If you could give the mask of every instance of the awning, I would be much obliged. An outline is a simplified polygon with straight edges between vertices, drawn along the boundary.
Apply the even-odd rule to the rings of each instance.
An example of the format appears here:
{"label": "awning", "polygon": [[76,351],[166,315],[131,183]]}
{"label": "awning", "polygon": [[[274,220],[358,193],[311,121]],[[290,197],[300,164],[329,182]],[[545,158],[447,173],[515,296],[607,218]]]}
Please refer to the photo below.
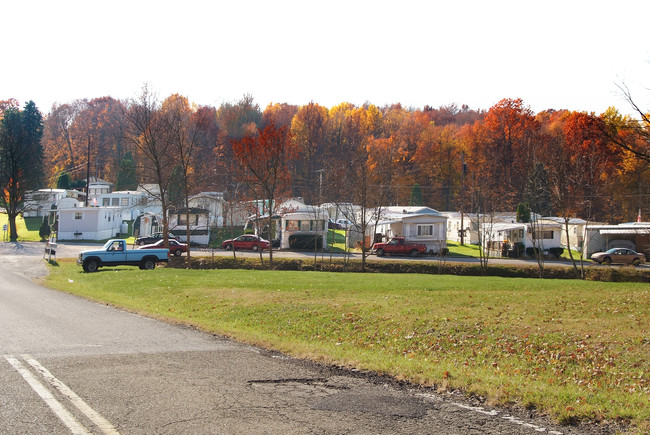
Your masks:
{"label": "awning", "polygon": [[606,229],[604,228],[599,230],[600,234],[606,235],[610,234],[619,235],[650,235],[650,228],[626,228]]}

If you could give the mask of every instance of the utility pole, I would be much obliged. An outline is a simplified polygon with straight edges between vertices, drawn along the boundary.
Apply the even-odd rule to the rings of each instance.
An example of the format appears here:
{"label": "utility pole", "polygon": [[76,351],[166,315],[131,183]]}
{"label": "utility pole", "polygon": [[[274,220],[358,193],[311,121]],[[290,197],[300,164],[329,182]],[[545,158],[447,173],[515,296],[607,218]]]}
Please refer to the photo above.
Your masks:
{"label": "utility pole", "polygon": [[90,135],[88,135],[87,148],[87,169],[86,186],[86,190],[85,207],[88,207],[89,195],[90,164]]}
{"label": "utility pole", "polygon": [[[464,181],[467,171],[467,167],[464,156],[464,150],[461,154],[461,164],[462,162],[461,171],[461,196],[464,197]],[[461,197],[460,205],[461,225],[460,232],[460,236],[461,246],[464,246],[465,232],[464,225],[464,221],[463,202]]]}

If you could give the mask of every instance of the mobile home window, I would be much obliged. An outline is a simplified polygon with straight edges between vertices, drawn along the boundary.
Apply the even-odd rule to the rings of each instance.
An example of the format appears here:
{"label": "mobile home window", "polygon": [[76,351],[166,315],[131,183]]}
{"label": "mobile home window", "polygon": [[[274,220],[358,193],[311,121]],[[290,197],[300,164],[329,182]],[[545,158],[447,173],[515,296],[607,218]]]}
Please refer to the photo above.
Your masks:
{"label": "mobile home window", "polygon": [[81,212],[75,212],[74,219],[77,220],[81,220],[83,217],[83,213]]}
{"label": "mobile home window", "polygon": [[433,235],[433,225],[418,225],[417,230],[417,235],[420,236],[429,236]]}
{"label": "mobile home window", "polygon": [[298,220],[287,220],[286,223],[286,230],[289,231],[297,231],[300,227],[300,223],[302,223]]}
{"label": "mobile home window", "polygon": [[119,206],[119,198],[112,198],[112,206]]}
{"label": "mobile home window", "polygon": [[121,206],[128,206],[129,204],[129,198],[121,198],[120,203],[121,201]]}
{"label": "mobile home window", "polygon": [[534,238],[537,239],[553,239],[553,231],[551,230],[547,230],[543,231],[538,231],[534,233]]}
{"label": "mobile home window", "polygon": [[103,198],[102,203],[103,206],[110,206],[110,198]]}

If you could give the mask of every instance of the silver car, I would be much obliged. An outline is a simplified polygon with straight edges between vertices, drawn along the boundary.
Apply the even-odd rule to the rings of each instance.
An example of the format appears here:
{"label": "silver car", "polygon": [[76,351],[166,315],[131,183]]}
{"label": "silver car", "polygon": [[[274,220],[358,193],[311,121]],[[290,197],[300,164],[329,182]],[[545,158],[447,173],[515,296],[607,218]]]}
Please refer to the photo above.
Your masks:
{"label": "silver car", "polygon": [[592,254],[591,259],[601,264],[603,263],[608,264],[631,264],[636,266],[646,262],[644,253],[639,253],[631,249],[623,248],[613,248],[603,252],[599,252]]}

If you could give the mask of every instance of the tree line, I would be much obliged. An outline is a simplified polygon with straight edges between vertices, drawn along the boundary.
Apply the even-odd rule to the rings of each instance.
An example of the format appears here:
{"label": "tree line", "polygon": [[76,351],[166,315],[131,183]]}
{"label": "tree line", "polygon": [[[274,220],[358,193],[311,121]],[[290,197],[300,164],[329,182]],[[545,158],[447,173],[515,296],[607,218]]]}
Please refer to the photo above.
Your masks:
{"label": "tree line", "polygon": [[[223,191],[228,200],[255,196],[249,164],[240,151],[242,142],[258,136],[269,126],[285,135],[286,149],[278,195],[303,197],[307,203],[344,202],[361,202],[386,205],[426,205],[439,210],[463,210],[467,212],[514,211],[518,204],[526,203],[534,212],[614,223],[635,220],[639,211],[649,212],[649,149],[648,120],[638,107],[639,119],[621,115],[614,107],[601,114],[564,110],[547,110],[536,114],[520,99],[503,99],[488,110],[475,110],[465,106],[410,108],[397,104],[382,107],[344,103],[328,108],[314,102],[301,106],[275,102],[261,110],[250,95],[217,107],[196,105],[176,93],[161,101],[145,87],[140,95],[128,101],[105,97],[54,105],[42,121],[43,187],[54,187],[64,177],[74,186],[83,186],[88,174],[115,183],[118,190],[153,184],[171,207],[198,191]],[[249,158],[265,158],[260,147],[252,147]]]}

